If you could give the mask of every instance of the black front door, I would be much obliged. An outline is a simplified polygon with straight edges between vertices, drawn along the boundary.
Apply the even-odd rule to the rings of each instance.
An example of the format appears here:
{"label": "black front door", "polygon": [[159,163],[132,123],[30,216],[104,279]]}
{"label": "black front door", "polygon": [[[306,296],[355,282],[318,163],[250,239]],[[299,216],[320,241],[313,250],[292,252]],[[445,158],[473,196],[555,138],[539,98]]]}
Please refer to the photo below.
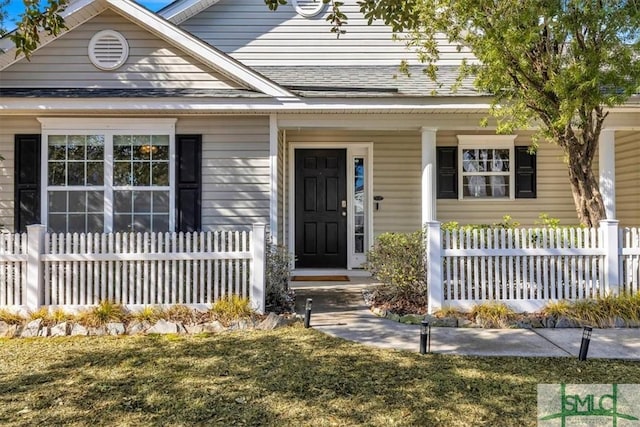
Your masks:
{"label": "black front door", "polygon": [[346,246],[347,225],[346,190],[346,149],[297,149],[295,153],[295,248],[297,268],[346,268],[347,251]]}

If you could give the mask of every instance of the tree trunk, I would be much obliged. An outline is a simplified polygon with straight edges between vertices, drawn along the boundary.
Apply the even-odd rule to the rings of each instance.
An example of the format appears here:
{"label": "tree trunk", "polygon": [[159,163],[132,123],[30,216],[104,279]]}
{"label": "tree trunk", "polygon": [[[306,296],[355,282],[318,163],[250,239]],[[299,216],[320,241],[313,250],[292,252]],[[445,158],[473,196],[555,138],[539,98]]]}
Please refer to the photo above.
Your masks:
{"label": "tree trunk", "polygon": [[569,150],[568,156],[569,156],[568,164],[569,176],[578,219],[582,225],[589,227],[597,227],[600,220],[606,219],[604,203],[600,192],[598,179],[594,174],[591,165],[592,161],[580,150]]}

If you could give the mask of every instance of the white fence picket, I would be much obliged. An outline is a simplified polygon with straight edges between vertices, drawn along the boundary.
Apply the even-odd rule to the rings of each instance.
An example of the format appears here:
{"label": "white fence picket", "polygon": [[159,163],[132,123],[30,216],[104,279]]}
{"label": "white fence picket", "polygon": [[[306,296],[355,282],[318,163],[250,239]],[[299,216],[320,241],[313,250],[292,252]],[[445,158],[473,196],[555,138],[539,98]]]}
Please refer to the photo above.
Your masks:
{"label": "white fence picket", "polygon": [[[595,297],[603,292],[604,274],[604,253],[597,229],[523,229],[504,229],[474,230],[463,229],[442,231],[442,273],[444,305],[461,308],[469,308],[473,305],[488,300],[494,300],[506,302],[513,306],[530,308],[552,299],[567,299],[572,300]],[[640,242],[635,249],[621,249],[628,257],[624,268],[630,283],[636,283],[640,280],[631,273],[637,271],[640,255]],[[634,250],[639,253],[633,259]],[[628,236],[634,236],[632,229]],[[633,241],[633,237],[629,237],[627,241]]]}

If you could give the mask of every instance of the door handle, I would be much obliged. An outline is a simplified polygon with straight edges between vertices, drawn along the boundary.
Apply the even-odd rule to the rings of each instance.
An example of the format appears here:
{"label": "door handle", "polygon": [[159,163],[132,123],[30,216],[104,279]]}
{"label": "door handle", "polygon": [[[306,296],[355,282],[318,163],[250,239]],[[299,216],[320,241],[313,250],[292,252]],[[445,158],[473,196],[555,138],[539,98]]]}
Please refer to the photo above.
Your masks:
{"label": "door handle", "polygon": [[347,215],[348,214],[344,211],[341,212],[343,213],[341,213],[343,217],[346,217]]}

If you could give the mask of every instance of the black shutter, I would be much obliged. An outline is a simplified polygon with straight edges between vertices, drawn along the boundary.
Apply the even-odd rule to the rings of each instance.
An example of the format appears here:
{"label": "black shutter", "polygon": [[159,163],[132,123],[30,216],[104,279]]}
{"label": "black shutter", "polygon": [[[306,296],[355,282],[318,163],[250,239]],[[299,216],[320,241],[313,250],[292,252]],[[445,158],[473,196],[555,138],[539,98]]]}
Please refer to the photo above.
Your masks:
{"label": "black shutter", "polygon": [[14,217],[14,224],[16,232],[26,232],[26,226],[40,223],[40,157],[41,135],[15,135],[14,153],[15,157],[14,164],[15,181],[14,204],[15,208]]}
{"label": "black shutter", "polygon": [[442,199],[457,199],[458,197],[457,159],[457,147],[436,147],[437,161],[437,198]]}
{"label": "black shutter", "polygon": [[176,135],[177,155],[177,184],[176,188],[177,198],[177,231],[190,232],[201,230],[201,199],[202,151],[202,139],[201,135]]}
{"label": "black shutter", "polygon": [[528,153],[528,147],[524,146],[515,146],[515,198],[536,198],[536,155]]}

